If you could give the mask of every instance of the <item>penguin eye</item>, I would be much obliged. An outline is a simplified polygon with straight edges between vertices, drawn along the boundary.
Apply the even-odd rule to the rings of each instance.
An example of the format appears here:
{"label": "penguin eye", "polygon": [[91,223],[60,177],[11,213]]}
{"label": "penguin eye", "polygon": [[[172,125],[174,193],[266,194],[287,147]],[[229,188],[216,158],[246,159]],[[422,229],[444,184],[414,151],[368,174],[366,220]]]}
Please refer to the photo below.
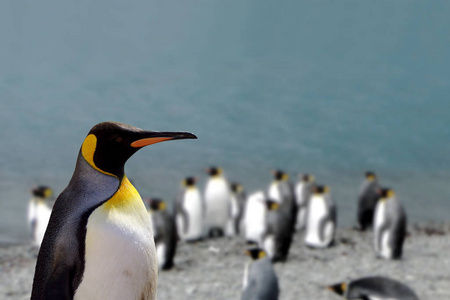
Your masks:
{"label": "penguin eye", "polygon": [[120,136],[116,136],[114,139],[115,142],[120,144],[121,143],[123,142],[123,138]]}

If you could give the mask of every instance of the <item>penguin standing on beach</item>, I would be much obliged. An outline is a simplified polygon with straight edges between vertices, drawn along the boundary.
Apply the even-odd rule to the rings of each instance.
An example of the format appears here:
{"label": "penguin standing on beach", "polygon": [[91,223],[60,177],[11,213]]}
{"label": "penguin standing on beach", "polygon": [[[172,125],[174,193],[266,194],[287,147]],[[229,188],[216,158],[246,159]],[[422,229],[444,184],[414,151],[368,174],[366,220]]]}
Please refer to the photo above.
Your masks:
{"label": "penguin standing on beach", "polygon": [[418,296],[414,292],[411,288],[400,282],[386,277],[376,276],[371,277],[366,277],[354,280],[347,283],[343,282],[327,287],[327,289],[349,300],[355,299],[380,300],[419,300]]}
{"label": "penguin standing on beach", "polygon": [[50,217],[52,209],[53,204],[52,197],[51,197],[53,193],[52,189],[46,186],[40,186],[34,187],[31,191],[32,197],[29,202],[28,209],[28,224],[31,232],[33,244],[39,247],[41,245]]}
{"label": "penguin standing on beach", "polygon": [[376,206],[374,220],[374,246],[377,256],[388,259],[400,259],[402,255],[403,245],[406,236],[407,218],[402,205],[395,195],[394,191],[391,189],[385,188],[381,190],[380,199]]}
{"label": "penguin standing on beach", "polygon": [[265,205],[266,197],[263,191],[256,191],[249,195],[247,199],[244,211],[243,226],[245,234],[245,239],[247,243],[253,243],[262,246],[263,236],[266,230],[266,203]]}
{"label": "penguin standing on beach", "polygon": [[301,174],[297,183],[295,187],[295,194],[297,215],[296,217],[295,230],[299,231],[300,230],[304,229],[306,222],[306,216],[309,199],[311,195],[311,190],[314,183],[314,176],[310,174]]}
{"label": "penguin standing on beach", "polygon": [[243,213],[245,202],[246,194],[242,185],[243,184],[235,183],[235,182],[231,184],[231,195],[228,210],[228,221],[227,226],[226,235],[230,237],[238,236],[240,233],[241,221]]}
{"label": "penguin standing on beach", "polygon": [[266,253],[261,248],[253,248],[246,251],[246,254],[250,256],[251,260],[246,266],[244,273],[243,285],[243,289],[241,297],[241,300],[277,300],[279,296],[279,288],[278,279],[271,262],[266,256]]}
{"label": "penguin standing on beach", "polygon": [[287,218],[280,212],[280,204],[276,201],[268,199],[266,201],[266,229],[263,238],[263,248],[273,263],[286,261],[292,241],[292,235],[291,224]]}
{"label": "penguin standing on beach", "polygon": [[182,181],[180,191],[179,191],[174,203],[175,205],[174,212],[178,237],[182,240],[188,242],[194,242],[202,239],[204,235],[204,218],[205,212],[203,200],[199,190],[196,185],[196,178],[192,177],[187,177]]}
{"label": "penguin standing on beach", "polygon": [[305,241],[307,246],[314,248],[325,248],[333,244],[336,225],[336,207],[331,197],[329,187],[320,185],[313,188],[313,194],[310,199],[307,213],[307,217]]}
{"label": "penguin standing on beach", "polygon": [[168,213],[166,203],[160,199],[155,199],[144,199],[147,203],[152,222],[158,265],[161,270],[170,270],[174,265],[174,260],[177,244],[177,233],[174,218]]}
{"label": "penguin standing on beach", "polygon": [[228,220],[228,211],[231,195],[229,184],[224,175],[223,169],[214,166],[207,169],[207,173],[209,174],[205,189],[204,196],[206,208],[206,223],[208,230],[208,236],[212,237],[217,236],[223,236],[225,232]]}
{"label": "penguin standing on beach", "polygon": [[358,203],[357,216],[358,226],[361,231],[365,231],[367,229],[372,227],[373,223],[373,219],[375,208],[380,197],[379,192],[380,187],[379,186],[376,174],[372,172],[365,172],[365,179],[361,185],[358,199]]}
{"label": "penguin standing on beach", "polygon": [[137,151],[145,146],[168,140],[196,138],[193,134],[181,132],[159,132],[147,131],[118,122],[104,122],[94,126],[85,139],[78,155],[75,171],[67,187],[56,200],[37,260],[31,296],[31,300],[54,299],[144,299],[151,300],[156,299],[157,277],[156,255],[151,222],[142,199],[125,174],[124,169],[125,162]]}

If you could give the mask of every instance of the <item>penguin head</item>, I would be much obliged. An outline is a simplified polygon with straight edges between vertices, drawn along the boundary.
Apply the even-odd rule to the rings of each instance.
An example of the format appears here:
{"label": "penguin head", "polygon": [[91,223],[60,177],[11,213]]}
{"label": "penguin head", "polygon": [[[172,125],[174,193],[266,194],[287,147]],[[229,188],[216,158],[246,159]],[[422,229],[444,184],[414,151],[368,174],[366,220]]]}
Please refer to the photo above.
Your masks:
{"label": "penguin head", "polygon": [[327,186],[321,185],[317,185],[312,188],[313,193],[319,195],[325,194],[329,193],[329,187]]}
{"label": "penguin head", "polygon": [[314,182],[315,178],[314,175],[308,174],[303,174],[301,180],[304,182]]}
{"label": "penguin head", "polygon": [[243,186],[239,183],[234,182],[232,183],[231,184],[231,188],[232,192],[237,193],[235,194],[239,193],[242,193],[243,191]]}
{"label": "penguin head", "polygon": [[186,177],[186,178],[182,180],[182,185],[187,188],[190,188],[195,187],[197,180],[197,178],[195,177]]}
{"label": "penguin head", "polygon": [[365,173],[365,177],[368,181],[372,181],[376,180],[376,174],[374,172],[368,171]]}
{"label": "penguin head", "polygon": [[166,203],[162,200],[158,198],[150,198],[152,199],[147,199],[148,203],[149,209],[153,211],[162,211],[166,210]]}
{"label": "penguin head", "polygon": [[266,253],[263,249],[256,247],[248,249],[245,252],[246,255],[250,256],[252,260],[257,260],[266,257]]}
{"label": "penguin head", "polygon": [[209,167],[206,171],[211,177],[218,176],[222,175],[223,171],[222,168],[214,166],[210,166],[212,167]]}
{"label": "penguin head", "polygon": [[345,283],[337,283],[339,284],[332,285],[327,287],[327,289],[341,296],[345,296],[344,295],[347,289],[347,284]]}
{"label": "penguin head", "polygon": [[50,187],[46,186],[36,186],[38,187],[33,187],[31,191],[32,195],[37,198],[47,199],[51,197],[53,193],[52,189]]}
{"label": "penguin head", "polygon": [[163,132],[147,131],[123,123],[115,122],[104,122],[96,125],[92,128],[82,144],[81,153],[87,162],[95,169],[103,173],[121,178],[124,173],[124,164],[135,152],[144,147],[153,144],[169,140],[182,139],[196,139],[195,135],[185,132]]}
{"label": "penguin head", "polygon": [[283,171],[281,170],[273,170],[272,173],[276,181],[287,181],[289,179],[289,175]]}
{"label": "penguin head", "polygon": [[380,198],[381,201],[384,201],[394,196],[395,194],[393,190],[389,188],[383,188],[379,190]]}
{"label": "penguin head", "polygon": [[269,211],[273,211],[278,210],[280,205],[279,204],[279,203],[273,200],[267,199],[265,202],[267,210]]}

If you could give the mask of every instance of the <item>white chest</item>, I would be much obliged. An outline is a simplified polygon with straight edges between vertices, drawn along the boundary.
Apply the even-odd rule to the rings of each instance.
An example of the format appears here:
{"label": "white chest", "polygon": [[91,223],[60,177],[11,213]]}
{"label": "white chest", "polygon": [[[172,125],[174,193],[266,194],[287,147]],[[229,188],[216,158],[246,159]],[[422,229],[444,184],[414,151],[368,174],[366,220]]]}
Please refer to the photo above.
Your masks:
{"label": "white chest", "polygon": [[85,268],[83,278],[75,294],[74,300],[99,299],[148,299],[156,299],[156,289],[157,271],[155,247],[153,239],[152,225],[144,206],[140,198],[130,203],[109,207],[105,204],[96,209],[89,217],[87,225],[85,255]]}
{"label": "white chest", "polygon": [[279,190],[278,185],[276,182],[272,182],[270,186],[268,191],[269,199],[270,199],[279,203],[281,203],[282,199],[281,200],[281,195]]}
{"label": "white chest", "polygon": [[313,196],[311,199],[308,210],[307,222],[306,231],[306,241],[310,243],[321,243],[320,236],[320,224],[322,220],[327,214],[327,207],[325,201],[323,197],[317,196]]}

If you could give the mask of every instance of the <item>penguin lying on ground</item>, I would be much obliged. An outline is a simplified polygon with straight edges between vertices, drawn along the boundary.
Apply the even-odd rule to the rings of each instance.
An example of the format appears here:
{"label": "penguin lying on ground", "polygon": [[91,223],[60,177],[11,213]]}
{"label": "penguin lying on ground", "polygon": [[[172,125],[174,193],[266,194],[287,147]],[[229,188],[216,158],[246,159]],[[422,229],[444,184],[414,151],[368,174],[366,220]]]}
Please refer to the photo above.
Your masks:
{"label": "penguin lying on ground", "polygon": [[253,248],[246,251],[246,254],[251,257],[251,261],[246,266],[244,274],[243,287],[241,298],[241,300],[277,300],[279,296],[279,290],[278,279],[271,262],[270,259],[266,257],[266,253],[261,248]]}
{"label": "penguin lying on ground", "polygon": [[365,231],[367,229],[372,227],[373,223],[373,218],[376,205],[380,197],[379,192],[380,187],[379,186],[376,174],[372,172],[365,172],[365,179],[361,185],[360,190],[358,201],[357,218],[358,226],[361,231]]}
{"label": "penguin lying on ground", "polygon": [[307,246],[315,248],[324,248],[333,244],[336,225],[336,208],[330,194],[329,188],[325,186],[318,186],[313,188],[313,193],[308,206],[305,241]]}
{"label": "penguin lying on ground", "polygon": [[263,248],[273,263],[286,261],[292,241],[292,236],[293,232],[289,220],[284,215],[280,213],[280,205],[278,202],[268,199],[266,202],[266,230],[263,239]]}
{"label": "penguin lying on ground", "polygon": [[148,206],[148,210],[151,216],[152,223],[158,264],[158,267],[163,270],[170,270],[174,265],[174,260],[177,244],[177,233],[174,218],[169,213],[166,208],[166,203],[160,199],[146,199]]}
{"label": "penguin lying on ground", "polygon": [[296,207],[297,213],[295,224],[295,230],[299,231],[305,228],[306,222],[306,216],[309,200],[311,196],[311,190],[314,183],[314,176],[309,174],[301,174],[295,188]]}
{"label": "penguin lying on ground", "polygon": [[132,155],[142,147],[163,141],[196,137],[190,133],[176,132],[157,132],[147,131],[118,122],[105,122],[96,125],[92,128],[82,144],[74,173],[67,187],[56,200],[37,260],[32,291],[31,300],[54,299],[121,299],[141,299],[156,300],[157,276],[156,255],[151,222],[142,200],[139,194],[124,174],[124,164]]}
{"label": "penguin lying on ground", "polygon": [[223,236],[225,232],[228,220],[228,210],[231,194],[229,184],[223,173],[223,169],[218,167],[211,167],[206,171],[209,175],[205,188],[204,196],[206,209],[206,219],[207,233],[209,237],[219,236]]}
{"label": "penguin lying on ground", "polygon": [[394,191],[391,189],[382,189],[381,192],[380,199],[377,204],[375,211],[374,224],[374,246],[377,256],[388,259],[400,259],[402,255],[403,245],[406,235],[407,219],[406,214],[401,203],[396,197]]}
{"label": "penguin lying on ground", "polygon": [[230,237],[238,236],[240,233],[241,223],[245,202],[246,194],[242,185],[238,183],[231,183],[231,195],[228,210],[228,221],[227,226],[226,235]]}
{"label": "penguin lying on ground", "polygon": [[178,237],[182,240],[188,242],[194,242],[202,239],[204,235],[204,222],[205,212],[204,203],[199,190],[196,185],[196,178],[192,177],[187,177],[182,181],[181,188],[175,200],[175,207],[174,212]]}
{"label": "penguin lying on ground", "polygon": [[407,286],[400,282],[386,277],[375,276],[373,277],[367,277],[354,280],[347,283],[340,283],[327,287],[328,289],[337,294],[342,296],[346,299],[377,300],[419,300],[415,293]]}
{"label": "penguin lying on ground", "polygon": [[28,224],[30,229],[33,242],[34,245],[39,246],[41,245],[48,224],[52,209],[53,204],[52,197],[51,197],[53,193],[52,189],[46,186],[38,186],[31,190],[32,197],[29,202],[28,209]]}

